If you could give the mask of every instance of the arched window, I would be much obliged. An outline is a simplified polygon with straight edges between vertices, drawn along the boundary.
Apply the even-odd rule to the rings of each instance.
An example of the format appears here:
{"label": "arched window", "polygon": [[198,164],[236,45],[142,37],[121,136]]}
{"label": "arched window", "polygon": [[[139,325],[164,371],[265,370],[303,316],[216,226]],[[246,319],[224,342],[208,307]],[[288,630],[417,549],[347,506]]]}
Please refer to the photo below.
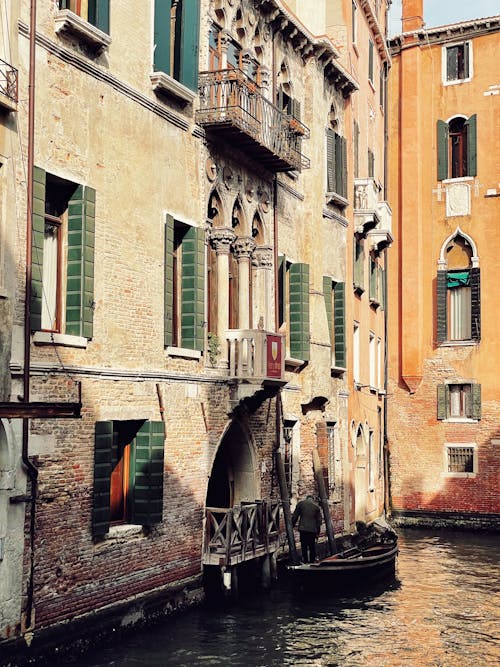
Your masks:
{"label": "arched window", "polygon": [[446,243],[442,253],[441,265],[447,267],[437,271],[437,334],[438,342],[453,341],[468,341],[480,339],[480,280],[479,267],[473,265],[474,252],[471,243],[462,234],[458,233]]}
{"label": "arched window", "polygon": [[477,175],[477,150],[476,145],[477,127],[477,117],[474,113],[469,119],[460,116],[454,117],[449,122],[437,120],[437,164],[438,180],[453,178],[472,177]]}

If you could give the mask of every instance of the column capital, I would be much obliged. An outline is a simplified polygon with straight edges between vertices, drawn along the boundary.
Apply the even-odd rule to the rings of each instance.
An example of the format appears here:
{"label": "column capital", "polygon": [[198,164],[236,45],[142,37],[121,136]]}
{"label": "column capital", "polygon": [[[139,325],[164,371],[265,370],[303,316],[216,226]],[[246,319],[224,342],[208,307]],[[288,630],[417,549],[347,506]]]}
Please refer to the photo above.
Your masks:
{"label": "column capital", "polygon": [[250,237],[238,237],[233,241],[233,246],[234,254],[237,259],[244,258],[249,258],[256,247],[255,241]]}
{"label": "column capital", "polygon": [[210,242],[217,254],[229,254],[231,244],[232,244],[236,237],[236,235],[232,229],[227,227],[215,227],[210,229]]}
{"label": "column capital", "polygon": [[271,269],[273,265],[273,248],[269,246],[257,246],[253,252],[252,259],[252,263],[254,267],[259,268]]}

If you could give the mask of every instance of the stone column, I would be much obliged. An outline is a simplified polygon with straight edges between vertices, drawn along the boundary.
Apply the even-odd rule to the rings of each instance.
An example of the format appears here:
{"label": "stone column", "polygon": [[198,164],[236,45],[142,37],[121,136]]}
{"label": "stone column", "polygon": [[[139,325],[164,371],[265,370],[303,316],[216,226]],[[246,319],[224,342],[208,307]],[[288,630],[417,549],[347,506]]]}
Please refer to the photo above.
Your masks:
{"label": "stone column", "polygon": [[240,329],[250,329],[250,295],[249,291],[250,277],[250,258],[255,248],[255,243],[253,239],[249,237],[237,237],[233,244],[234,254],[238,262],[238,272],[239,276],[238,287],[238,320]]}
{"label": "stone column", "polygon": [[223,364],[227,365],[227,358],[228,360],[226,333],[229,327],[229,255],[231,244],[236,238],[234,231],[230,228],[224,227],[211,228],[210,237],[210,241],[216,252],[217,258],[217,294],[211,297],[217,299],[217,333],[220,343],[220,354]]}
{"label": "stone column", "polygon": [[272,295],[273,261],[273,249],[269,246],[259,246],[255,248],[252,256],[253,274],[253,319],[254,327],[260,328],[259,323],[260,321],[264,330],[271,331],[275,331],[274,312],[271,296]]}

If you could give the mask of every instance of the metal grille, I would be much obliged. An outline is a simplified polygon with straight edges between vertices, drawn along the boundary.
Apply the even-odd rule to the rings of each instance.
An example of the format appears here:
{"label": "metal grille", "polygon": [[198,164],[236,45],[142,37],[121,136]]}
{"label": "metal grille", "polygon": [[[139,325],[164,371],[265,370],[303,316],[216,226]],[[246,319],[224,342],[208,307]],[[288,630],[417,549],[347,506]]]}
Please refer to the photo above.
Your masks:
{"label": "metal grille", "polygon": [[474,471],[474,447],[450,447],[448,450],[448,472],[471,473]]}

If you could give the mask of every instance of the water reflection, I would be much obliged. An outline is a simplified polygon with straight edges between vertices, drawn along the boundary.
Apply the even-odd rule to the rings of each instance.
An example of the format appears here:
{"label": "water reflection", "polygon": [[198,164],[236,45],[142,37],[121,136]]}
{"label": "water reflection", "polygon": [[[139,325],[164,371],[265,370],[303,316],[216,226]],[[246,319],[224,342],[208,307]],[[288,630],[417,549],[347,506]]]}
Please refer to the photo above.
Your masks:
{"label": "water reflection", "polygon": [[305,597],[296,595],[283,584],[266,594],[249,596],[230,609],[198,609],[132,635],[118,646],[103,648],[76,662],[81,667],[102,667],[111,665],[159,667],[197,665],[201,666],[264,667],[284,666],[303,667],[355,667],[367,665],[378,667],[416,666],[461,667],[498,664],[500,660],[499,639],[498,547],[500,540],[497,536],[477,534],[401,531],[397,578],[389,586],[355,598]]}

